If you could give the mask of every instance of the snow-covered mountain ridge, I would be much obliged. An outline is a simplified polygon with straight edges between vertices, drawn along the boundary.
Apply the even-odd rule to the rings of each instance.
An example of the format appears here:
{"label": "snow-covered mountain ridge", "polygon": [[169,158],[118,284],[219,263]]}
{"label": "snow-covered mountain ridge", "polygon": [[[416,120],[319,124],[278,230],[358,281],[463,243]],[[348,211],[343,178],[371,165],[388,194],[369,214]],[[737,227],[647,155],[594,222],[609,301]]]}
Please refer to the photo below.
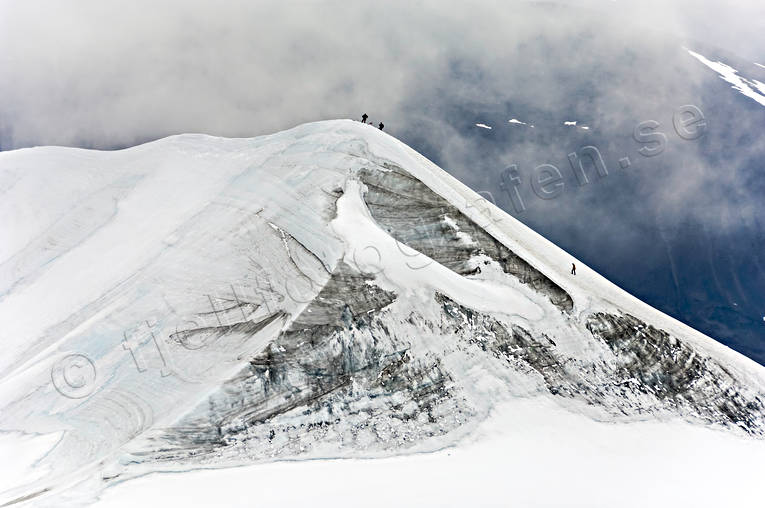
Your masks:
{"label": "snow-covered mountain ridge", "polygon": [[765,432],[765,368],[633,298],[448,175],[412,149],[383,132],[357,122],[340,120],[306,124],[277,134],[250,139],[225,139],[199,135],[176,136],[122,151],[103,152],[47,147],[0,153],[0,215],[4,222],[0,254],[0,333],[7,350],[0,360],[0,431],[33,435],[49,453],[0,495],[0,504],[15,500],[48,503],[73,487],[76,503],[112,484],[148,471],[245,464],[281,458],[355,457],[440,449],[462,438],[483,421],[499,401],[522,397],[546,397],[568,410],[607,422],[680,419],[759,440]]}

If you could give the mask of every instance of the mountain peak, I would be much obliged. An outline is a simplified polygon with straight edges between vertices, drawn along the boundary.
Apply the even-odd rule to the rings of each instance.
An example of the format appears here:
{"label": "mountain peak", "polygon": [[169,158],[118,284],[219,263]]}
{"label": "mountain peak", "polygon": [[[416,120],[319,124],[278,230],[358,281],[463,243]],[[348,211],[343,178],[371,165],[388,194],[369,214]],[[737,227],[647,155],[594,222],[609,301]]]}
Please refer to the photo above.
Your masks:
{"label": "mountain peak", "polygon": [[[571,411],[610,422],[674,418],[751,437],[765,434],[765,369],[637,300],[475,193],[409,147],[379,129],[347,119],[308,123],[270,136],[233,140],[190,133],[115,152],[50,149],[27,150],[0,158],[0,188],[7,189],[0,212],[19,227],[9,234],[0,254],[0,333],[7,350],[0,363],[0,429],[62,435],[38,467],[53,466],[49,475],[5,493],[0,502],[45,489],[57,491],[92,474],[123,479],[150,471],[239,464],[275,458],[360,456],[437,449],[454,442],[489,415],[499,401],[536,396]],[[56,180],[56,193],[44,190],[49,181]]]}

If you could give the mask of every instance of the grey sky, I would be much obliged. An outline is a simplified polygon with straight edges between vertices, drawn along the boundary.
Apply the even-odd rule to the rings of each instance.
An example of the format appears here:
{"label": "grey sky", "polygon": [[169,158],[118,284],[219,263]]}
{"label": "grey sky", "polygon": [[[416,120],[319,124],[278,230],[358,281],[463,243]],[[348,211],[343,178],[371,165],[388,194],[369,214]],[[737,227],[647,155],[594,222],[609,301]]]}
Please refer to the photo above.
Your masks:
{"label": "grey sky", "polygon": [[[362,2],[146,1],[83,0],[75,1],[35,0],[3,0],[0,4],[0,144],[4,149],[41,143],[101,147],[122,146],[171,133],[198,131],[231,136],[262,134],[310,120],[353,115],[366,108],[374,120],[402,116],[409,89],[421,81],[437,81],[453,58],[468,59],[497,78],[511,70],[502,64],[522,61],[524,46],[542,39],[554,46],[587,29],[602,41],[645,26],[644,44],[651,45],[655,30],[682,38],[715,34],[713,39],[742,54],[763,40],[761,2],[679,2],[668,8],[665,2],[621,2],[599,1],[566,2],[593,8],[593,17],[547,14],[528,2]],[[559,83],[530,73],[528,81],[513,81],[520,86],[534,85],[553,102],[562,100]],[[607,43],[603,55],[582,55],[582,59],[609,57]],[[491,97],[492,89],[482,89],[482,100]],[[719,19],[732,20],[720,28]]]}

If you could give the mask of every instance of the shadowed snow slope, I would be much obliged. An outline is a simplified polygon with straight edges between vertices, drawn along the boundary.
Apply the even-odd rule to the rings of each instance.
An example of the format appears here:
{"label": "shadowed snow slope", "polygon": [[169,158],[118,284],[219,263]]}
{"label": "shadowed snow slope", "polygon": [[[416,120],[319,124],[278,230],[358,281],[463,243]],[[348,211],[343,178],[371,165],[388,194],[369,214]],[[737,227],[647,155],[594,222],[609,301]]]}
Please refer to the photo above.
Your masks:
{"label": "shadowed snow slope", "polygon": [[[268,464],[281,459],[376,458],[362,467],[377,476],[415,465],[457,475],[442,451],[427,459],[411,454],[457,446],[462,460],[493,464],[521,478],[534,445],[513,457],[517,442],[535,443],[554,432],[560,442],[601,439],[590,451],[591,474],[609,474],[604,464],[624,469],[623,489],[647,481],[650,459],[673,462],[678,489],[689,488],[700,476],[689,450],[708,445],[710,459],[736,460],[742,474],[760,467],[765,456],[765,369],[755,363],[635,299],[483,199],[417,153],[385,133],[358,122],[342,120],[307,124],[273,135],[245,140],[183,134],[114,153],[46,147],[0,153],[0,340],[0,447],[23,462],[0,482],[0,505],[77,506],[94,501],[107,489],[107,503],[137,503],[147,499],[124,485],[161,489],[163,475],[125,482],[148,473],[249,465],[262,475],[292,475],[288,484],[298,486],[315,477],[314,468]],[[173,475],[173,489],[240,473],[223,471]],[[539,452],[570,467],[578,467],[574,453],[540,444]],[[478,504],[503,504],[498,489],[486,489]],[[432,499],[438,505],[471,502],[456,496]],[[239,502],[222,491],[216,502],[223,506]],[[337,486],[348,502],[360,493]],[[332,464],[340,475],[356,461]],[[662,440],[678,441],[670,454]],[[562,493],[551,505],[571,500]]]}

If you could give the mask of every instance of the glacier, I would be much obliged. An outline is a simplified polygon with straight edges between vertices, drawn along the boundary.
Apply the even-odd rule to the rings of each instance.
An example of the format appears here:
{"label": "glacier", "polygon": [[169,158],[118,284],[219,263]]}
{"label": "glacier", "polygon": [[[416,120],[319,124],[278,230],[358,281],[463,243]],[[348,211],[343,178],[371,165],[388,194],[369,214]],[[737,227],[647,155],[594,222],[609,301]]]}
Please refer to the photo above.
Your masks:
{"label": "glacier", "polygon": [[[0,153],[0,333],[5,349],[0,359],[0,451],[19,460],[0,485],[0,506],[130,506],[171,493],[188,504],[246,506],[251,481],[273,492],[273,503],[349,504],[371,489],[384,491],[386,476],[431,505],[505,505],[502,470],[518,482],[516,501],[522,505],[613,506],[613,494],[652,480],[665,488],[639,493],[619,504],[717,504],[734,499],[756,505],[756,485],[765,457],[765,368],[636,299],[478,195],[411,148],[381,130],[348,119],[308,123],[283,132],[251,139],[228,139],[187,133],[112,153],[48,146]],[[610,480],[599,496],[580,488],[594,474]],[[544,492],[546,466],[562,485],[557,497]],[[471,496],[436,482],[471,485]],[[727,475],[710,476],[721,459],[731,468]],[[391,504],[397,498],[382,494],[368,505]],[[229,486],[205,502],[217,483]],[[352,485],[332,486],[338,477],[349,478]],[[309,493],[326,492],[320,503]],[[708,489],[693,489],[704,478]]]}

